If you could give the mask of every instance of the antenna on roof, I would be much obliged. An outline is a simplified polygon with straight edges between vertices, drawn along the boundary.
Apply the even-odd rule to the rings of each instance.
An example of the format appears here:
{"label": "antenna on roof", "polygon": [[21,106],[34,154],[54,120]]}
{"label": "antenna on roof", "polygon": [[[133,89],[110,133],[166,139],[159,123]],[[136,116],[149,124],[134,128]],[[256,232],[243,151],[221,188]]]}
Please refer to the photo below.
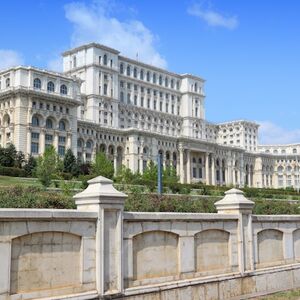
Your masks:
{"label": "antenna on roof", "polygon": [[138,51],[136,54],[136,59],[138,62]]}

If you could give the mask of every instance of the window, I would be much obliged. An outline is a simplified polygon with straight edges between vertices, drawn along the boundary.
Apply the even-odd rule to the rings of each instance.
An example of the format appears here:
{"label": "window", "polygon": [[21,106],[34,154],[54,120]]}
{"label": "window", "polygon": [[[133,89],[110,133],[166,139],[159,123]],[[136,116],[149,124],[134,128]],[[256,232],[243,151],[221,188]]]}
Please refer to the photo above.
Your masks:
{"label": "window", "polygon": [[124,72],[124,68],[123,64],[120,64],[120,73],[123,74]]}
{"label": "window", "polygon": [[31,153],[36,154],[38,154],[39,150],[39,144],[35,142],[32,142],[31,145]]}
{"label": "window", "polygon": [[103,57],[103,64],[106,65],[107,65],[107,57],[106,53]]}
{"label": "window", "polygon": [[35,78],[33,84],[34,88],[37,89],[41,89],[41,80],[39,78]]}
{"label": "window", "polygon": [[47,87],[47,91],[50,92],[54,92],[55,88],[54,84],[51,80],[49,83],[48,81]]}
{"label": "window", "polygon": [[142,69],[140,72],[140,80],[144,80],[144,72]]}
{"label": "window", "polygon": [[32,126],[37,127],[39,126],[39,120],[37,116],[33,116],[32,119]]}
{"label": "window", "polygon": [[92,148],[92,144],[91,141],[87,141],[86,146],[86,148],[91,149]]}
{"label": "window", "polygon": [[120,101],[123,102],[124,102],[124,94],[121,90],[120,95]]}
{"label": "window", "polygon": [[31,134],[31,138],[37,140],[39,139],[39,133],[35,132],[32,132]]}
{"label": "window", "polygon": [[65,154],[65,146],[59,145],[58,148],[58,153],[60,156],[64,156]]}
{"label": "window", "polygon": [[46,142],[52,143],[53,139],[53,135],[46,134],[45,137]]}
{"label": "window", "polygon": [[137,105],[137,96],[135,94],[134,99],[134,105]]}
{"label": "window", "polygon": [[46,128],[48,129],[52,129],[53,127],[53,123],[51,119],[47,119],[46,122]]}
{"label": "window", "polygon": [[73,59],[73,68],[76,68],[77,64],[76,56],[74,56]]}
{"label": "window", "polygon": [[134,74],[134,78],[137,78],[137,69],[135,67],[133,72]]}
{"label": "window", "polygon": [[126,74],[128,76],[130,76],[130,70],[131,72],[130,67],[128,64]]}
{"label": "window", "polygon": [[162,85],[162,76],[159,76],[159,85]]}
{"label": "window", "polygon": [[59,136],[59,143],[64,144],[66,141],[66,137],[62,136]]}
{"label": "window", "polygon": [[150,72],[148,70],[147,75],[147,81],[150,82]]}
{"label": "window", "polygon": [[6,81],[6,88],[10,87],[10,78],[7,78]]}
{"label": "window", "polygon": [[168,78],[166,76],[165,81],[165,87],[168,87]]}
{"label": "window", "polygon": [[171,88],[174,88],[174,80],[172,78],[171,83]]}
{"label": "window", "polygon": [[104,84],[104,88],[103,91],[104,95],[107,95],[107,84]]}
{"label": "window", "polygon": [[156,84],[156,75],[157,74],[153,73],[153,83]]}
{"label": "window", "polygon": [[66,130],[66,126],[64,121],[62,119],[59,123],[59,130],[61,131],[65,131]]}
{"label": "window", "polygon": [[60,88],[60,93],[64,95],[67,95],[68,92],[67,87],[66,85],[62,84]]}

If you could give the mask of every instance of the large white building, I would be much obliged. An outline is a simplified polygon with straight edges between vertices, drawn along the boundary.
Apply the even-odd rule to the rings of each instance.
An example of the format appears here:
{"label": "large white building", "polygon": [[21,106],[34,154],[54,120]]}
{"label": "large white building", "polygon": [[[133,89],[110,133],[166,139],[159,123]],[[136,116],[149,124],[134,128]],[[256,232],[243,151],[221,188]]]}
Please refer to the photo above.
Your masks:
{"label": "large white building", "polygon": [[149,160],[156,161],[159,154],[163,156],[163,164],[175,167],[182,183],[201,182],[208,184],[265,187],[299,187],[299,161],[300,145],[274,145],[262,146],[258,145],[258,127],[256,123],[242,120],[218,124],[213,124],[205,120],[205,106],[204,79],[193,75],[173,73],[120,55],[119,51],[99,44],[90,43],[63,53],[63,73],[55,73],[31,67],[15,67],[0,72],[0,142],[3,147],[12,142],[24,154],[36,156],[42,154],[48,145],[54,145],[60,155],[64,155],[66,149],[70,148],[84,161],[91,161],[97,151],[105,151],[108,157],[114,162],[115,170],[124,165],[135,171],[143,172]]}

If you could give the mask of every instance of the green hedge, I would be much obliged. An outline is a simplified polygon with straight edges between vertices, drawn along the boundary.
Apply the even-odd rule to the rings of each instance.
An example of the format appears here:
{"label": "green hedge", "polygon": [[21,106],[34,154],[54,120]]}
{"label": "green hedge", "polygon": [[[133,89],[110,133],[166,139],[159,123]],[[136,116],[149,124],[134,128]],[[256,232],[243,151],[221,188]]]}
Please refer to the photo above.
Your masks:
{"label": "green hedge", "polygon": [[26,173],[25,170],[13,167],[6,167],[0,166],[0,175],[16,177],[26,177]]}

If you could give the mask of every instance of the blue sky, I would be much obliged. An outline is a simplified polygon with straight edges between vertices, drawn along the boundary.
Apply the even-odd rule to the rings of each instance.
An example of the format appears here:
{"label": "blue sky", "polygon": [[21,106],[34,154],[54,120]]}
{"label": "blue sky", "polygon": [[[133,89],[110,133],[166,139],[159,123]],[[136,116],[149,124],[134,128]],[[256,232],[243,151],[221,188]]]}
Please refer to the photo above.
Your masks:
{"label": "blue sky", "polygon": [[300,2],[296,0],[279,1],[267,0],[238,1],[234,0],[218,0],[144,1],[122,0],[110,1],[18,0],[11,0],[1,3],[0,18],[0,68],[18,64],[32,65],[44,68],[59,69],[60,64],[59,55],[63,51],[79,44],[91,41],[101,42],[118,49],[125,55],[134,57],[138,51],[140,60],[163,67],[179,73],[191,73],[206,78],[206,114],[208,121],[217,122],[238,119],[254,120],[261,124],[261,134],[260,139],[262,143],[289,143],[300,142],[300,24]]}

